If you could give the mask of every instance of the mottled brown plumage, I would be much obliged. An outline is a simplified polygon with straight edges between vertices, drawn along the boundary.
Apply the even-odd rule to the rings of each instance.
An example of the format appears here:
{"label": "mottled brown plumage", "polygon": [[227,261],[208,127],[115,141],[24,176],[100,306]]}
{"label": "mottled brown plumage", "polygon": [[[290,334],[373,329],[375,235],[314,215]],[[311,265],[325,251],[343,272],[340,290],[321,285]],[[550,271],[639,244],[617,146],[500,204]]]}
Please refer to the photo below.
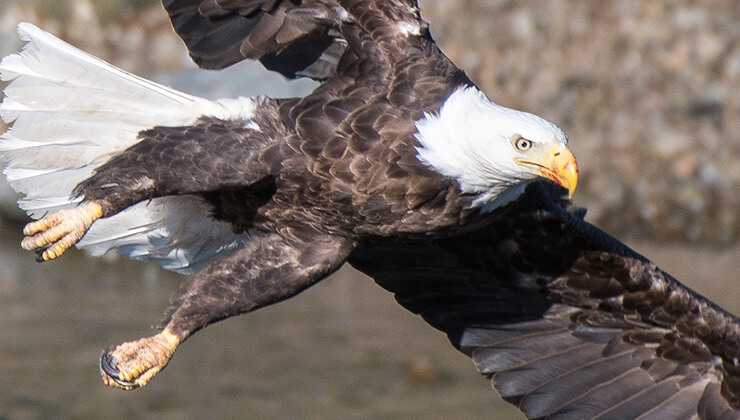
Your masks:
{"label": "mottled brown plumage", "polygon": [[[426,166],[416,158],[415,123],[426,112],[436,112],[454,90],[471,82],[440,52],[429,35],[409,37],[390,27],[406,20],[419,23],[418,10],[403,2],[340,2],[352,18],[350,24],[333,15],[341,4],[327,0],[297,5],[292,2],[216,2],[192,2],[174,1],[164,2],[192,53],[197,54],[195,38],[209,39],[204,26],[178,25],[178,19],[194,22],[211,19],[216,25],[228,16],[246,27],[241,50],[244,58],[258,58],[291,44],[296,39],[284,39],[286,46],[275,46],[281,30],[289,26],[292,13],[315,26],[311,32],[333,28],[349,46],[333,76],[306,98],[282,100],[262,99],[252,120],[259,129],[246,128],[237,122],[202,120],[194,127],[161,127],[140,133],[143,140],[96,170],[96,175],[77,188],[79,195],[104,202],[107,214],[113,214],[142,199],[173,194],[206,194],[229,188],[229,195],[264,178],[274,178],[275,194],[258,210],[252,228],[273,231],[300,224],[342,236],[390,235],[410,233],[440,234],[451,232],[471,223],[470,198],[462,195],[457,185]],[[246,190],[244,198],[222,203],[243,207],[249,198]],[[236,210],[225,209],[219,214],[235,214]],[[154,182],[141,183],[144,177]],[[286,64],[295,63],[287,56]],[[276,19],[281,23],[266,24]]]}
{"label": "mottled brown plumage", "polygon": [[[249,246],[201,271],[168,320],[172,330],[184,337],[215,321],[290,297],[338,267],[359,240],[361,244],[350,261],[397,295],[400,303],[449,334],[454,344],[472,357],[481,373],[491,376],[498,391],[532,418],[548,417],[581,418],[633,418],[646,413],[656,418],[735,418],[739,388],[730,374],[736,371],[738,330],[736,319],[714,307],[638,256],[560,208],[560,203],[537,188],[512,208],[489,218],[487,227],[465,235],[435,241],[379,238],[414,233],[442,235],[449,228],[469,227],[468,203],[453,183],[421,164],[413,151],[414,122],[425,112],[435,111],[454,88],[469,81],[441,54],[429,37],[392,37],[386,25],[410,18],[401,2],[340,2],[355,21],[337,33],[334,2],[212,1],[164,1],[176,27],[197,62],[207,67],[223,67],[245,58],[255,58],[290,77],[303,71],[322,53],[346,42],[349,46],[340,62],[320,63],[316,79],[330,79],[312,94],[301,99],[263,101],[255,117],[259,132],[227,122],[204,120],[193,128],[158,128],[142,134],[142,141],[104,166],[79,190],[87,198],[102,199],[115,211],[151,195],[205,193],[217,216],[243,230],[275,232]],[[138,176],[156,179],[153,188],[118,203],[109,197],[130,194]],[[243,211],[254,199],[248,185],[269,178],[262,205],[250,212]],[[313,266],[303,262],[319,249],[317,274],[302,275]],[[314,51],[303,51],[303,62],[292,56],[305,39]],[[99,186],[114,180],[119,186],[113,194]],[[213,37],[212,29],[229,28],[222,39]],[[317,242],[317,232],[324,232],[326,245]],[[179,182],[166,178],[176,173]]]}
{"label": "mottled brown plumage", "polygon": [[[156,127],[139,133],[139,141],[95,169],[95,174],[78,185],[75,194],[101,206],[105,217],[113,217],[139,202],[174,195],[196,196],[208,204],[211,218],[227,223],[243,243],[207,265],[195,275],[190,287],[178,300],[164,327],[168,340],[151,338],[114,350],[102,359],[105,383],[127,389],[143,385],[139,371],[157,371],[165,365],[131,368],[131,348],[150,342],[180,342],[200,328],[229,316],[245,313],[294,295],[337,269],[366,237],[446,236],[475,227],[484,217],[470,205],[476,196],[463,193],[457,183],[435,171],[417,158],[416,123],[426,113],[436,112],[453,92],[471,81],[440,52],[429,35],[415,2],[313,1],[176,1],[163,2],[195,60],[202,66],[220,68],[246,58],[261,59],[266,66],[289,76],[309,76],[325,82],[306,98],[256,100],[247,120],[203,117],[191,127]],[[125,357],[128,371],[117,371],[116,357]],[[167,360],[175,349],[168,349],[156,360]],[[404,32],[410,24],[413,34]]]}
{"label": "mottled brown plumage", "polygon": [[[454,345],[471,357],[482,374],[491,377],[498,392],[532,418],[683,418],[720,419],[740,418],[739,322],[638,255],[569,211],[554,185],[533,183],[522,197],[505,207],[485,206],[489,191],[463,188],[465,181],[420,158],[420,121],[430,121],[456,91],[473,83],[435,46],[415,0],[163,0],[174,26],[198,65],[220,69],[244,59],[259,59],[267,68],[291,77],[310,77],[324,82],[306,98],[204,103],[137,80],[109,81],[137,87],[140,95],[160,94],[172,102],[209,111],[186,126],[162,126],[140,131],[136,144],[115,153],[74,189],[88,213],[66,212],[82,220],[68,233],[62,220],[43,218],[25,242],[30,250],[52,244],[58,234],[79,238],[100,215],[111,220],[143,202],[177,196],[187,201],[180,208],[201,213],[177,215],[160,200],[164,215],[186,219],[176,227],[187,230],[189,216],[202,222],[186,236],[170,228],[157,231],[146,226],[103,238],[134,256],[178,261],[176,268],[191,268],[207,261],[172,307],[160,334],[110,349],[102,358],[101,371],[105,384],[130,390],[144,385],[163,368],[182,341],[209,324],[289,298],[336,271],[346,260],[395,293],[400,303],[449,335]],[[528,114],[497,107],[493,113],[506,128],[505,149],[538,143],[522,137],[525,128],[563,146],[567,139],[555,126]],[[498,184],[489,187],[522,188],[531,181],[483,164],[475,138],[463,143],[463,164],[477,165]],[[166,237],[146,237],[146,246],[125,240],[138,234],[164,231]],[[228,240],[196,237],[228,225]],[[39,168],[18,166],[20,179]],[[489,101],[471,106],[493,109]],[[428,152],[436,159],[448,149]],[[176,246],[184,236],[188,246]],[[578,174],[574,161],[569,174]]]}
{"label": "mottled brown plumage", "polygon": [[533,184],[518,202],[492,216],[489,225],[469,234],[433,241],[369,242],[355,252],[349,261],[395,295],[401,304],[447,334],[454,345],[472,358],[479,371],[490,378],[497,391],[531,418],[584,419],[740,419],[738,368],[740,329],[738,319],[683,285],[620,242],[582,220],[578,212],[569,211],[550,185]]}

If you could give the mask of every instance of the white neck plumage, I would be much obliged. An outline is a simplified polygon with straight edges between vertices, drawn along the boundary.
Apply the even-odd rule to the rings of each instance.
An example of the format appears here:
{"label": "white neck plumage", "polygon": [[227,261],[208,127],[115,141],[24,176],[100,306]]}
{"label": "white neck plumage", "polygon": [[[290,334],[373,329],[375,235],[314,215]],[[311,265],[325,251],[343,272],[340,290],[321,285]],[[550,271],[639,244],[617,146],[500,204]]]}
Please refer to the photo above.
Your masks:
{"label": "white neck plumage", "polygon": [[427,114],[417,122],[418,159],[437,172],[456,180],[462,192],[477,194],[474,206],[492,210],[515,200],[523,191],[527,183],[533,180],[530,173],[525,172],[516,163],[516,152],[512,147],[512,138],[519,136],[564,144],[567,140],[561,130],[554,125],[535,115],[501,106],[488,99],[481,91],[474,87],[461,87],[453,92],[436,114]]}

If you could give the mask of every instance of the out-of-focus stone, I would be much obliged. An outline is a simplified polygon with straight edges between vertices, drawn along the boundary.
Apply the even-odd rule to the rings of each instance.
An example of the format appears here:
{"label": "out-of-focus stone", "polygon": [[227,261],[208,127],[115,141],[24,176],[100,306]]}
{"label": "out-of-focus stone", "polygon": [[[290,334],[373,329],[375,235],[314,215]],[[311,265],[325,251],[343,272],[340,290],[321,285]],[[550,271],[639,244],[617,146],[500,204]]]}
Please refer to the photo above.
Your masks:
{"label": "out-of-focus stone", "polygon": [[696,171],[698,167],[698,158],[695,154],[687,153],[677,157],[678,158],[674,160],[672,166],[671,164],[673,174],[679,178],[688,178],[693,175]]}
{"label": "out-of-focus stone", "polygon": [[410,359],[408,367],[408,376],[411,381],[421,383],[432,383],[440,380],[440,373],[434,366],[431,359],[426,356],[420,355]]}

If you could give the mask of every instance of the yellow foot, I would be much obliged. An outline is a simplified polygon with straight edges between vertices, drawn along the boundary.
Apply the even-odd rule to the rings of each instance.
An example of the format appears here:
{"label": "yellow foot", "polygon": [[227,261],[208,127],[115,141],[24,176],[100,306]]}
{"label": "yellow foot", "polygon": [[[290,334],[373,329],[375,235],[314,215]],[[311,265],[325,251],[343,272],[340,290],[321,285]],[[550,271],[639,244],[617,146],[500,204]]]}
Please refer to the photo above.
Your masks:
{"label": "yellow foot", "polygon": [[133,390],[145,385],[160,371],[166,366],[181,341],[179,337],[165,330],[154,336],[122,344],[102,354],[100,364],[100,371],[103,383],[107,386],[125,390]]}
{"label": "yellow foot", "polygon": [[94,222],[103,216],[103,207],[96,202],[92,201],[83,203],[77,208],[61,210],[53,214],[26,225],[23,231],[25,237],[22,241],[21,247],[26,250],[39,252],[39,260],[44,261],[49,261],[57,258],[79,241]]}

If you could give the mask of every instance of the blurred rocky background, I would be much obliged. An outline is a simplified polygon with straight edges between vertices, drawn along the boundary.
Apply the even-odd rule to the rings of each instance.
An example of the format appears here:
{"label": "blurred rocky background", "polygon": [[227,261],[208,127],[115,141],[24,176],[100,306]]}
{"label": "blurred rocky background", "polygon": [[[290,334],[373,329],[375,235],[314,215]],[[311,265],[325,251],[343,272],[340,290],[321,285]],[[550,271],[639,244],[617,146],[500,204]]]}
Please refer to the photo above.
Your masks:
{"label": "blurred rocky background", "polygon": [[[503,104],[532,111],[559,123],[568,132],[582,168],[582,185],[576,202],[589,208],[589,219],[617,234],[639,238],[729,245],[740,238],[740,24],[740,4],[735,0],[653,0],[626,0],[598,2],[590,0],[426,0],[422,6],[443,49],[493,98]],[[17,21],[32,21],[73,43],[132,72],[161,78],[187,91],[214,96],[248,94],[255,81],[269,92],[256,65],[219,75],[183,70],[193,67],[156,0],[6,0],[0,4],[0,52],[6,53],[17,46],[13,28]],[[305,93],[311,84],[280,91],[285,95]]]}
{"label": "blurred rocky background", "polygon": [[656,1],[626,0],[612,1],[562,0],[498,1],[496,0],[427,2],[427,12],[447,53],[499,102],[535,111],[560,124],[570,136],[583,170],[583,185],[577,201],[590,209],[590,219],[614,232],[662,240],[678,240],[729,243],[737,240],[740,232],[740,30],[740,4],[735,0],[716,0],[697,2],[686,0]]}
{"label": "blurred rocky background", "polygon": [[[488,382],[477,375],[468,359],[451,348],[443,336],[398,306],[391,296],[349,267],[289,302],[205,329],[183,346],[166,371],[143,391],[128,394],[108,391],[99,383],[97,358],[104,347],[150,333],[146,328],[159,320],[171,294],[184,280],[151,264],[86,258],[74,251],[54,264],[39,265],[18,248],[20,214],[14,211],[15,195],[0,185],[0,216],[14,223],[0,225],[0,419],[228,418],[385,419],[520,419],[511,407],[493,397]],[[740,3],[736,0],[436,0],[424,0],[424,12],[444,50],[499,103],[535,112],[559,123],[568,132],[582,167],[582,185],[576,203],[590,208],[589,219],[615,233],[693,287],[737,314],[740,310],[737,270],[740,247],[740,56]],[[217,73],[195,69],[156,0],[0,0],[0,57],[19,48],[14,25],[28,20],[123,68],[197,95],[212,97],[264,94],[292,96],[308,93],[314,85],[307,81],[288,82],[250,62]]]}

